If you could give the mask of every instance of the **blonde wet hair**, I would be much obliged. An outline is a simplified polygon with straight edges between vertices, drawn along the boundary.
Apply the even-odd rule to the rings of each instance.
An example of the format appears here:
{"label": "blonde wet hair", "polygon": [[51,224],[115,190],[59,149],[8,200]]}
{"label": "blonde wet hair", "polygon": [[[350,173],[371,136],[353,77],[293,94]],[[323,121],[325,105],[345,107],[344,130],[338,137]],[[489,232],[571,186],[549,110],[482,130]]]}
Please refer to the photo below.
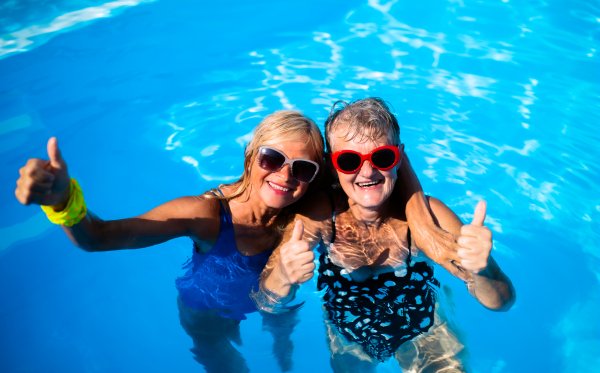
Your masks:
{"label": "blonde wet hair", "polygon": [[319,163],[319,174],[312,182],[316,184],[324,168],[323,158],[324,154],[324,141],[320,131],[313,120],[298,111],[290,110],[281,110],[273,113],[264,118],[255,128],[253,136],[250,142],[245,146],[244,172],[238,181],[232,184],[238,184],[234,191],[230,194],[223,196],[218,193],[214,194],[207,193],[206,196],[210,198],[223,199],[232,199],[242,195],[246,192],[250,184],[250,172],[252,163],[256,161],[259,146],[277,146],[284,142],[304,140],[306,137],[306,143],[311,145],[315,152],[313,161]]}

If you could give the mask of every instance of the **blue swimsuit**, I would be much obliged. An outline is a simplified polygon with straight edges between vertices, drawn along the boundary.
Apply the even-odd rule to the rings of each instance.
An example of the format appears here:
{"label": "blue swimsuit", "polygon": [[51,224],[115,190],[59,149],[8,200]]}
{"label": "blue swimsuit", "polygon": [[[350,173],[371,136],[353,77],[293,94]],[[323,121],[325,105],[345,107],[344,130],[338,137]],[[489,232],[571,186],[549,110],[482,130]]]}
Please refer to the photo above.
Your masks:
{"label": "blue swimsuit", "polygon": [[184,275],[176,280],[176,285],[183,303],[186,307],[197,310],[204,310],[215,309],[232,311],[217,312],[219,316],[240,320],[246,319],[245,314],[253,312],[257,310],[249,295],[253,288],[258,289],[258,278],[265,266],[273,249],[251,256],[243,256],[237,249],[231,217],[221,202],[220,207],[220,230],[216,243],[208,253],[199,255],[194,244],[193,256],[183,267],[188,270]]}

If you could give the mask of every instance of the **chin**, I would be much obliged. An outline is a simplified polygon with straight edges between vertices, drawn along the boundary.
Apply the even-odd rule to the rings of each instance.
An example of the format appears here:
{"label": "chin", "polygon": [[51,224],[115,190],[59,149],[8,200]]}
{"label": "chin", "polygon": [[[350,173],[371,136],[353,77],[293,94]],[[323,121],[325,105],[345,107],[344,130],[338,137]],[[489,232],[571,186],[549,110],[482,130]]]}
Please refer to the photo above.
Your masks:
{"label": "chin", "polygon": [[262,200],[268,207],[277,209],[281,209],[288,206],[297,201],[301,197],[292,195],[286,195],[280,196],[275,194],[268,190],[262,193]]}
{"label": "chin", "polygon": [[354,202],[366,208],[373,208],[382,207],[390,197],[391,193],[378,193],[369,195],[365,195],[359,191],[358,193],[354,193],[354,198],[355,196]]}

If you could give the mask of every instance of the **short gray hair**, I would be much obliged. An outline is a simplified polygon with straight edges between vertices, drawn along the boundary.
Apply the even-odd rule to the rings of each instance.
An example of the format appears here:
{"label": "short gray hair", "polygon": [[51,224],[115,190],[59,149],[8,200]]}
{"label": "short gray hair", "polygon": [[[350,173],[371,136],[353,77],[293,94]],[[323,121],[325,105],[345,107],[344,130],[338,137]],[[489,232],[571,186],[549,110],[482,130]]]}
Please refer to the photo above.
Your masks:
{"label": "short gray hair", "polygon": [[342,128],[346,131],[341,137],[347,141],[360,137],[375,141],[384,136],[396,145],[400,145],[400,130],[396,117],[392,113],[387,103],[381,99],[376,97],[368,98],[347,103],[343,101],[338,101],[334,103],[325,124],[325,139],[328,152],[332,153],[332,134]]}

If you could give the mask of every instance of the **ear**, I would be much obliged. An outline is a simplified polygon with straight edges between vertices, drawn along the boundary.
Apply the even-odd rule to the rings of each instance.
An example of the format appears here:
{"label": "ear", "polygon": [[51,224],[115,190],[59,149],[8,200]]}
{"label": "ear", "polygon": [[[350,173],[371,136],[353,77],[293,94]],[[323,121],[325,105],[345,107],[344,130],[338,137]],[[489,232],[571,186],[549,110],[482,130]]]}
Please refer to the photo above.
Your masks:
{"label": "ear", "polygon": [[400,150],[399,156],[399,160],[396,166],[396,170],[399,170],[401,166],[403,158],[404,158],[404,144],[400,144],[399,147],[399,152]]}

